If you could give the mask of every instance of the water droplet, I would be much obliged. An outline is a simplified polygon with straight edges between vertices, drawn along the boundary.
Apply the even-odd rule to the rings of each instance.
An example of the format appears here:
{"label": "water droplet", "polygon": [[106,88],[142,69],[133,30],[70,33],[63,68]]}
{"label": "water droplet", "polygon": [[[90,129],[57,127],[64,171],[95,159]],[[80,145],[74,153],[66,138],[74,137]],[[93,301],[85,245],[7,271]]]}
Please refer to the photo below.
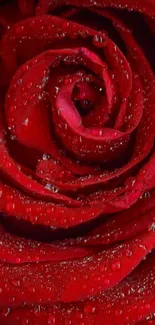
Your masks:
{"label": "water droplet", "polygon": [[1,315],[7,317],[8,316],[10,312],[10,308],[5,308],[7,309],[2,310]]}
{"label": "water droplet", "polygon": [[112,264],[112,269],[115,270],[119,270],[121,267],[121,265],[119,261],[116,261],[116,262]]}
{"label": "water droplet", "polygon": [[23,123],[23,125],[27,126],[29,122],[29,120],[30,119],[26,118]]}
{"label": "water droplet", "polygon": [[147,191],[147,193],[146,191],[143,195],[143,198],[148,198],[152,195],[149,194],[151,193]]}
{"label": "water droplet", "polygon": [[16,279],[12,280],[12,282],[13,286],[18,287],[20,287],[21,283],[20,281],[21,280]]}
{"label": "water droplet", "polygon": [[33,84],[31,83],[33,82],[28,82],[26,86],[28,87],[26,88],[31,88]]}
{"label": "water droplet", "polygon": [[6,209],[8,212],[14,210],[15,206],[15,204],[13,203],[7,203],[6,205]]}
{"label": "water droplet", "polygon": [[155,222],[154,222],[150,225],[149,230],[155,232]]}
{"label": "water droplet", "polygon": [[16,259],[16,263],[20,263],[21,262],[21,258],[17,257]]}
{"label": "water droplet", "polygon": [[45,186],[45,188],[53,192],[53,193],[57,193],[59,189],[55,186],[52,184],[47,183]]}
{"label": "water droplet", "polygon": [[29,287],[28,290],[29,292],[34,293],[35,293],[36,289],[33,287]]}
{"label": "water droplet", "polygon": [[43,154],[42,159],[45,161],[50,159],[51,158],[50,155],[46,154]]}
{"label": "water droplet", "polygon": [[127,249],[125,253],[125,254],[127,257],[131,257],[133,253],[132,252],[130,249]]}
{"label": "water droplet", "polygon": [[50,315],[48,319],[48,325],[55,324],[56,320],[55,316],[54,315]]}
{"label": "water droplet", "polygon": [[95,312],[96,308],[97,307],[95,307],[91,304],[86,304],[86,306],[84,308],[84,313],[87,314],[91,314]]}
{"label": "water droplet", "polygon": [[150,304],[146,304],[145,307],[146,309],[150,309],[151,305]]}
{"label": "water droplet", "polygon": [[120,309],[116,309],[115,311],[115,315],[118,316],[119,316],[124,312]]}
{"label": "water droplet", "polygon": [[109,279],[104,279],[104,283],[105,285],[109,285],[110,281]]}
{"label": "water droplet", "polygon": [[41,306],[39,305],[35,307],[35,311],[34,312],[36,316],[40,316],[38,315],[41,311]]}
{"label": "water droplet", "polygon": [[129,177],[125,183],[126,187],[128,188],[132,188],[134,185],[136,181],[136,179],[132,177],[130,177],[130,179]]}
{"label": "water droplet", "polygon": [[29,320],[27,319],[23,319],[22,321],[22,325],[27,325],[29,322]]}

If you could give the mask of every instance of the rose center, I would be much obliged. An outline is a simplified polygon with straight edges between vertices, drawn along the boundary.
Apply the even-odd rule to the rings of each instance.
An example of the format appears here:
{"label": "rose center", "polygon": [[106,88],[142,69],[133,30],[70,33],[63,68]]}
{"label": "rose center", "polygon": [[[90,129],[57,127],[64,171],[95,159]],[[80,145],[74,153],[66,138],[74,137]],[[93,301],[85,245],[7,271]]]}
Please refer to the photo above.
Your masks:
{"label": "rose center", "polygon": [[103,87],[94,82],[87,83],[89,82],[85,81],[82,81],[84,82],[78,82],[75,86],[73,90],[72,97],[72,99],[78,111],[82,117],[88,115],[92,109],[93,110],[95,107],[95,105],[101,101],[101,96],[105,95],[104,94],[104,90]]}

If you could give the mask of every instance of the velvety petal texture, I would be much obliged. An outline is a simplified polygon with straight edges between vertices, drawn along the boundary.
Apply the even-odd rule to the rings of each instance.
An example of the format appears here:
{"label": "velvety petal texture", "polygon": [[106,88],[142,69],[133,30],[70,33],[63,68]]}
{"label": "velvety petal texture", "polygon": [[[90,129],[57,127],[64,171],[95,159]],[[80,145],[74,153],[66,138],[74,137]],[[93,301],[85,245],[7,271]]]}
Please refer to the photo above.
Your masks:
{"label": "velvety petal texture", "polygon": [[155,0],[37,0],[22,0],[6,1],[0,0],[0,325],[148,325],[155,325],[155,128]]}

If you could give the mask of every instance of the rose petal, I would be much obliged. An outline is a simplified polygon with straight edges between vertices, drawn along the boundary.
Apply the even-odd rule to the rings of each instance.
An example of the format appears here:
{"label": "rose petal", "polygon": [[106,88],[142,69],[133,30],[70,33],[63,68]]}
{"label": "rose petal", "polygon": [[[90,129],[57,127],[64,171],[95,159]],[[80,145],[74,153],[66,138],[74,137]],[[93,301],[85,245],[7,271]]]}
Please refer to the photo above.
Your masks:
{"label": "rose petal", "polygon": [[[80,300],[92,295],[96,295],[101,291],[105,290],[115,285],[129,273],[148,253],[155,246],[155,237],[153,233],[148,234],[128,242],[123,245],[119,245],[102,253],[102,252],[91,257],[93,258],[76,261],[57,264],[50,263],[34,265],[36,264],[27,264],[23,266],[6,266],[2,264],[0,266],[0,281],[3,293],[3,301],[0,303],[3,308],[7,307],[8,301],[7,297],[14,298],[10,306],[19,306],[26,300],[27,304],[44,302],[45,303],[60,301],[68,302]],[[18,279],[20,283],[19,287],[14,286],[13,281],[14,279]],[[5,286],[5,281],[4,274],[7,279],[9,279],[9,285]],[[130,258],[127,252],[131,252]],[[21,293],[21,285],[22,287],[22,296]]]}
{"label": "rose petal", "polygon": [[40,243],[35,241],[22,238],[15,236],[5,232],[1,225],[0,230],[0,244],[1,248],[0,255],[0,261],[3,262],[13,264],[20,264],[27,263],[57,261],[62,261],[82,258],[89,255],[93,254],[93,250],[89,249],[81,248],[76,247],[72,248],[65,246],[64,247],[53,244]]}
{"label": "rose petal", "polygon": [[136,323],[145,318],[155,311],[155,304],[154,300],[155,290],[154,284],[155,270],[155,263],[154,254],[151,255],[126,279],[118,285],[97,297],[87,300],[84,302],[55,305],[48,305],[44,306],[40,305],[33,307],[24,307],[13,310],[7,309],[8,308],[2,310],[0,316],[0,321],[5,325],[9,325],[16,322],[16,325],[23,325],[23,323],[28,321],[29,325],[35,325],[37,320],[38,325],[53,323],[60,325],[68,324],[70,321],[74,325],[80,324],[81,320],[86,325],[94,325],[99,323],[103,325],[114,325],[114,321],[116,325],[124,325]]}

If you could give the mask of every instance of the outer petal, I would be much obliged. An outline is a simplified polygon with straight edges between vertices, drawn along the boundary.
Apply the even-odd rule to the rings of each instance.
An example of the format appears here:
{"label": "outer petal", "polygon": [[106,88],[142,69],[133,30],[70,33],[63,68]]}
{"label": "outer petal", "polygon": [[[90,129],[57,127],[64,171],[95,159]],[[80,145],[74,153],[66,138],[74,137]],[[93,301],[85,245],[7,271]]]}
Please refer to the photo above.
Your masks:
{"label": "outer petal", "polygon": [[147,0],[149,1],[143,0],[139,0],[141,1],[135,0],[119,0],[115,1],[107,0],[98,0],[92,3],[92,1],[90,0],[84,0],[86,1],[78,0],[62,0],[58,3],[54,0],[40,0],[36,10],[37,15],[38,14],[42,14],[47,12],[57,7],[60,7],[64,5],[70,5],[80,7],[93,7],[91,6],[98,7],[102,7],[100,8],[107,7],[113,7],[113,8],[133,10],[142,12],[153,17],[155,17],[155,4],[154,0]]}
{"label": "outer petal", "polygon": [[[96,295],[100,292],[112,287],[118,283],[134,269],[139,263],[155,246],[155,238],[154,233],[150,233],[130,241],[123,245],[119,245],[106,251],[93,256],[90,258],[77,261],[72,261],[63,263],[59,263],[29,264],[16,266],[0,264],[0,286],[3,292],[3,300],[0,305],[5,308],[8,304],[8,295],[10,298],[10,306],[20,306],[25,302],[28,304],[37,304],[42,303],[46,304],[50,302],[65,302],[78,301],[85,298]],[[19,286],[14,285],[14,279],[18,279]],[[6,285],[6,279],[10,282]]]}
{"label": "outer petal", "polygon": [[[24,325],[28,322],[29,325],[55,324],[60,325],[68,324],[79,325],[94,325],[98,324],[105,325],[132,325],[141,322],[142,319],[146,319],[151,313],[153,314],[155,310],[155,302],[154,298],[155,294],[155,264],[154,253],[151,257],[150,255],[130,276],[117,286],[95,298],[74,304],[73,303],[67,304],[61,304],[46,306],[25,307],[13,310],[9,308],[3,309],[0,315],[0,320],[3,325],[9,325],[13,323],[17,325]],[[150,325],[144,322],[142,325]]]}

